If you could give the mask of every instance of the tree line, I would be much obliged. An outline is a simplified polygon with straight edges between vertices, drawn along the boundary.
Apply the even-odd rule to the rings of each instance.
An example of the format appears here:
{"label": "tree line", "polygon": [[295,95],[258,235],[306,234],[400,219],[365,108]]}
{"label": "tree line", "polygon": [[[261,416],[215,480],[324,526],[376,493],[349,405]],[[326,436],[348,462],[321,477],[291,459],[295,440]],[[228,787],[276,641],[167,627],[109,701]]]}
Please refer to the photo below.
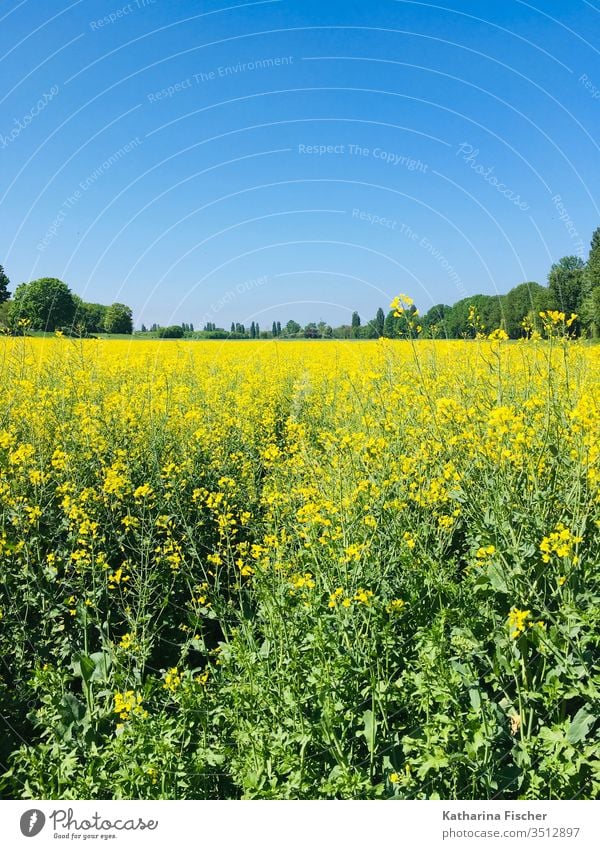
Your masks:
{"label": "tree line", "polygon": [[[373,318],[363,323],[357,311],[353,312],[350,323],[334,327],[323,321],[302,325],[291,319],[283,325],[275,320],[268,331],[253,320],[249,326],[234,321],[228,330],[208,321],[201,330],[195,330],[193,323],[164,326],[154,323],[149,330],[142,324],[141,331],[161,338],[234,339],[302,338],[309,339],[348,339],[405,338],[417,333],[427,338],[469,338],[480,332],[502,329],[513,340],[535,331],[544,332],[540,312],[554,310],[564,313],[566,317],[577,316],[570,325],[570,333],[596,338],[600,336],[600,226],[593,234],[587,263],[577,256],[565,256],[551,266],[546,287],[535,282],[522,283],[503,295],[475,295],[464,298],[453,305],[437,304],[420,317],[414,304],[401,311],[391,309],[386,312],[380,307]],[[11,332],[19,332],[25,326],[35,330],[57,330],[83,336],[102,332],[133,334],[132,310],[124,304],[116,303],[109,306],[85,302],[57,278],[45,278],[18,285],[11,300],[8,288],[10,282],[0,265],[0,326]]]}
{"label": "tree line", "polygon": [[70,335],[87,336],[99,333],[128,334],[133,333],[133,318],[131,308],[121,302],[108,305],[86,302],[80,297],[72,292],[65,283],[55,278],[42,278],[18,285],[11,300],[8,288],[10,281],[0,264],[0,326],[10,333],[23,333],[27,329],[53,332],[59,330]]}
{"label": "tree line", "polygon": [[437,304],[420,317],[414,304],[401,311],[378,309],[374,318],[363,324],[357,311],[353,313],[350,324],[333,327],[323,322],[307,324],[303,327],[292,319],[284,325],[274,321],[271,332],[253,332],[254,322],[249,330],[237,323],[232,324],[230,333],[220,329],[221,338],[356,338],[373,339],[382,337],[393,338],[406,338],[417,333],[427,338],[470,338],[481,332],[502,329],[513,340],[537,331],[543,333],[543,322],[539,314],[549,310],[563,312],[568,320],[573,314],[578,317],[570,324],[570,332],[576,336],[584,333],[593,338],[600,337],[600,226],[593,234],[587,263],[577,256],[565,256],[551,266],[546,287],[535,282],[522,283],[503,295],[488,295],[478,294],[461,299],[453,305]]}

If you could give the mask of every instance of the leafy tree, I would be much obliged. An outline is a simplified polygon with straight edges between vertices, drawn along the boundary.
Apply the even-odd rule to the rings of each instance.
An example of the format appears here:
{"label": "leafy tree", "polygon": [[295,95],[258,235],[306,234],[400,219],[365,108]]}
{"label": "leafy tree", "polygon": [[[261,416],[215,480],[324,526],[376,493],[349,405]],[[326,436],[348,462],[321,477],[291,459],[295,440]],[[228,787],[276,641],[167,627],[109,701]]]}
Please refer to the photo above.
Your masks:
{"label": "leafy tree", "polygon": [[[527,319],[529,326],[535,329],[540,329],[539,312],[548,308],[548,289],[535,282],[527,282],[519,285],[510,290],[501,300],[501,325],[510,338],[521,338],[525,333],[522,320]],[[490,330],[496,329],[490,326]]]}
{"label": "leafy tree", "polygon": [[312,322],[305,326],[304,331],[304,337],[313,339],[319,337],[319,332],[316,324]]}
{"label": "leafy tree", "polygon": [[302,329],[300,325],[296,322],[292,320],[287,322],[285,327],[286,331],[286,335],[290,336],[294,336],[298,334]]}
{"label": "leafy tree", "polygon": [[10,304],[9,315],[9,322],[15,326],[19,319],[27,319],[33,329],[52,331],[59,327],[72,325],[75,312],[75,302],[70,289],[65,283],[55,278],[43,278],[27,283],[20,284],[15,291],[14,297]]}
{"label": "leafy tree", "polygon": [[124,334],[131,334],[133,330],[132,312],[131,308],[121,303],[115,303],[106,309],[104,324],[104,328],[107,333]]}
{"label": "leafy tree", "polygon": [[73,295],[73,299],[75,306],[75,312],[73,320],[73,327],[79,329],[85,333],[95,333],[104,331],[104,323],[107,307],[101,304],[84,302],[78,295]]}
{"label": "leafy tree", "polygon": [[393,311],[389,311],[385,317],[384,322],[384,330],[383,335],[387,338],[395,338],[396,334],[396,324],[394,314],[393,316]]}
{"label": "leafy tree", "polygon": [[281,324],[278,320],[277,323],[277,335],[278,337],[281,336],[282,331]]}
{"label": "leafy tree", "polygon": [[550,307],[563,311],[567,316],[573,313],[579,314],[585,295],[585,279],[584,272],[585,266],[583,260],[576,256],[567,256],[562,258],[556,263],[552,265],[548,278],[548,286],[550,298]]}
{"label": "leafy tree", "polygon": [[600,226],[594,232],[592,236],[589,254],[585,271],[585,276],[587,285],[590,292],[598,286],[600,286]]}
{"label": "leafy tree", "polygon": [[597,338],[600,336],[600,285],[596,285],[592,290],[583,303],[581,307],[581,315],[582,323],[589,332],[592,337]]}
{"label": "leafy tree", "polygon": [[8,290],[8,286],[10,285],[10,281],[3,268],[0,264],[0,304],[6,302],[10,297],[10,293]]}
{"label": "leafy tree", "polygon": [[178,325],[174,325],[166,327],[160,329],[158,333],[158,337],[162,339],[176,339],[183,338],[184,334],[184,330],[182,326]]}
{"label": "leafy tree", "polygon": [[255,340],[256,336],[256,330],[255,323],[256,322],[252,321],[250,329],[250,338]]}
{"label": "leafy tree", "polygon": [[438,337],[447,337],[449,334],[445,322],[445,318],[450,314],[452,307],[445,304],[437,304],[430,308],[420,321],[427,335]]}
{"label": "leafy tree", "polygon": [[0,304],[0,327],[7,327],[9,324],[9,320],[10,302],[4,302]]}
{"label": "leafy tree", "polygon": [[377,311],[374,323],[377,337],[381,338],[384,334],[385,315],[383,310],[380,306]]}
{"label": "leafy tree", "polygon": [[141,332],[147,332],[147,328],[146,328],[145,324],[142,323],[141,328]]}
{"label": "leafy tree", "polygon": [[356,338],[359,334],[359,330],[361,325],[361,321],[358,311],[353,311],[351,321],[352,332],[352,336]]}
{"label": "leafy tree", "polygon": [[272,327],[272,334],[273,338],[276,338],[278,336],[277,329],[277,323],[274,321],[273,320]]}

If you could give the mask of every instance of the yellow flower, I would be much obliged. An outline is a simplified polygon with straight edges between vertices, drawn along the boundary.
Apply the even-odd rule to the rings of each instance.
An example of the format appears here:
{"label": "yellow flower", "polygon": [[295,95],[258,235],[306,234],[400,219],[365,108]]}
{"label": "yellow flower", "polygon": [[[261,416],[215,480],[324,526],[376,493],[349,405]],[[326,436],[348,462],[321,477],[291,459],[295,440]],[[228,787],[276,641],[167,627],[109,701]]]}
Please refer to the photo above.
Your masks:
{"label": "yellow flower", "polygon": [[177,667],[172,667],[166,671],[163,688],[174,694],[181,684],[182,678],[181,674],[178,671]]}
{"label": "yellow flower", "polygon": [[508,615],[508,622],[510,630],[511,639],[517,639],[524,631],[530,614],[530,610],[523,610],[513,607]]}

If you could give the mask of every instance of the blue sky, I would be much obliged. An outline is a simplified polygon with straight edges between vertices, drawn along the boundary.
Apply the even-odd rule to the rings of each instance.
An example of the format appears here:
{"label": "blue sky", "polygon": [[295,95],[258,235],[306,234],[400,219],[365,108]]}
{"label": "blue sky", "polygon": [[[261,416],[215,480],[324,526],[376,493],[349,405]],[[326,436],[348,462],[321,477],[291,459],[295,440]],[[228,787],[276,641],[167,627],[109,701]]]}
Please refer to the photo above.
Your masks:
{"label": "blue sky", "polygon": [[586,256],[592,231],[600,224],[598,159],[600,103],[600,4],[595,0],[507,0],[496,2],[376,0],[370,3],[276,0],[271,2],[131,0],[12,0],[0,3],[0,259],[13,284],[44,276],[60,277],[88,301],[130,303],[137,323],[213,322],[227,328],[232,320],[269,327],[273,320],[348,322],[354,308],[367,320],[399,291],[413,295],[421,310],[477,293],[501,293],[526,279],[544,283],[550,264],[567,253]]}

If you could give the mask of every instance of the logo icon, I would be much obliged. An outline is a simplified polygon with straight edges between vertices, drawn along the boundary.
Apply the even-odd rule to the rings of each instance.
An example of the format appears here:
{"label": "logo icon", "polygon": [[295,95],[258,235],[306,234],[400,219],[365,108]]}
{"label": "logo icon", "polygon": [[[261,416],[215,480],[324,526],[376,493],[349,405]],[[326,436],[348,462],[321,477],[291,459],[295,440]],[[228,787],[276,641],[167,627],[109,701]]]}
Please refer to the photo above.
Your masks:
{"label": "logo icon", "polygon": [[42,830],[45,824],[45,815],[40,809],[30,809],[23,813],[20,820],[20,828],[23,835],[29,837],[33,837],[39,834]]}

